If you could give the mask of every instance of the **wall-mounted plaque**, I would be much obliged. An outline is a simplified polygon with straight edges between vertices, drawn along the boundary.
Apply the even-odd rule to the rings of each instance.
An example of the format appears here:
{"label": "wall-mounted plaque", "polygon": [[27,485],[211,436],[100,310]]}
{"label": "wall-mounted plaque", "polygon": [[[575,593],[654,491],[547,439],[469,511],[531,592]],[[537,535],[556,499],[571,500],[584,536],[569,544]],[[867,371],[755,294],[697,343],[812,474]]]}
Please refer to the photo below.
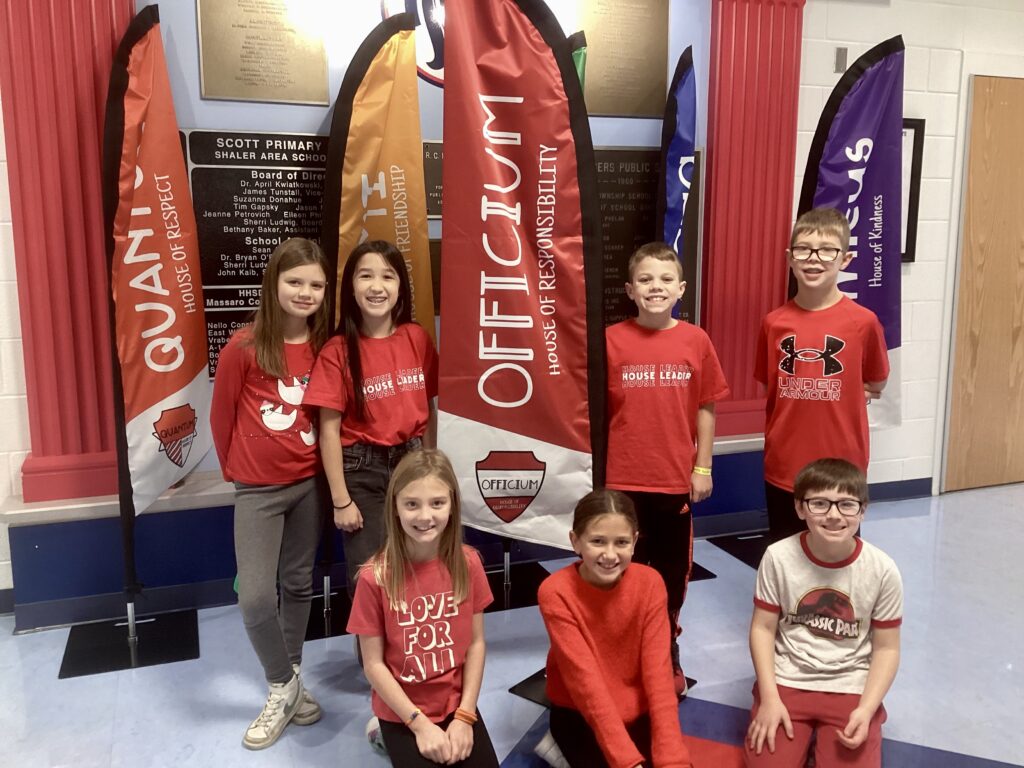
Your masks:
{"label": "wall-mounted plaque", "polygon": [[595,150],[597,170],[598,189],[602,219],[604,273],[603,288],[605,324],[608,325],[636,315],[635,306],[625,294],[624,285],[628,280],[627,262],[632,252],[639,246],[656,239],[656,202],[661,159],[659,148],[626,148],[622,149],[599,149]]}
{"label": "wall-mounted plaque", "polygon": [[196,216],[210,354],[210,373],[214,373],[220,350],[234,330],[248,322],[259,303],[262,273],[274,248],[283,240],[296,235],[319,241],[322,224],[322,195],[326,163],[327,137],[312,135],[224,132],[192,130],[186,132],[189,173]]}
{"label": "wall-mounted plaque", "polygon": [[437,219],[441,218],[443,143],[438,141],[424,141],[423,146],[425,192],[428,218]]}
{"label": "wall-mounted plaque", "polygon": [[327,105],[329,101],[327,60],[322,37],[315,24],[315,19],[325,15],[316,13],[321,0],[304,0],[300,3],[283,0],[197,0],[197,18],[199,38],[201,92],[202,98]]}
{"label": "wall-mounted plaque", "polygon": [[667,88],[669,8],[669,0],[579,0],[579,15],[587,42],[587,58],[585,84],[585,100],[589,115],[637,117],[663,117]]}

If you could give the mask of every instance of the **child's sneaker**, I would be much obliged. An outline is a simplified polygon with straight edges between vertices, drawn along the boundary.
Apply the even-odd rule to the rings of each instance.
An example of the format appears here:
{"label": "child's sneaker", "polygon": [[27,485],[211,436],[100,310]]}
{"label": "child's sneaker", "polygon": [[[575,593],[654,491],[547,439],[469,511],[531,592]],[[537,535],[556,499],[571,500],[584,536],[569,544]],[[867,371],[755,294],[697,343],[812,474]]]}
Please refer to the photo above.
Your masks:
{"label": "child's sneaker", "polygon": [[534,753],[553,768],[570,768],[550,730],[548,730],[540,741],[534,748]]}
{"label": "child's sneaker", "polygon": [[298,676],[294,676],[288,683],[270,683],[269,695],[262,712],[249,726],[243,738],[243,746],[249,749],[258,750],[266,748],[275,743],[287,725],[293,718],[297,710],[303,694],[302,684]]}
{"label": "child's sneaker", "polygon": [[365,733],[368,741],[372,749],[375,753],[386,757],[387,753],[381,732],[379,720],[377,716],[373,716],[368,721],[365,728]]}
{"label": "child's sneaker", "polygon": [[686,697],[688,690],[688,683],[681,666],[679,658],[679,650],[678,643],[672,639],[671,648],[671,657],[674,687],[677,697],[681,699]]}
{"label": "child's sneaker", "polygon": [[[292,721],[296,724],[301,726],[310,725],[320,720],[322,716],[322,710],[319,704],[307,688],[303,684],[302,689],[302,695],[300,699],[299,704]],[[300,677],[300,666],[296,664],[291,664],[296,677]]]}

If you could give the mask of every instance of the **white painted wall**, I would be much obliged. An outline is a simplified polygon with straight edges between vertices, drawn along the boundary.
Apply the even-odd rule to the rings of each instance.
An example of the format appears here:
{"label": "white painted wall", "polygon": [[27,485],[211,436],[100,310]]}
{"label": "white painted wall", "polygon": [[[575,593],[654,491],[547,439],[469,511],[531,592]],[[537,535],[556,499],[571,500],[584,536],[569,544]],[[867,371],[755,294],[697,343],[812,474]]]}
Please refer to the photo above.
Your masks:
{"label": "white painted wall", "polygon": [[[21,466],[29,448],[26,393],[14,256],[6,145],[2,120],[0,120],[0,504],[11,495],[21,495]],[[9,589],[13,586],[7,525],[0,523],[0,590]]]}
{"label": "white painted wall", "polygon": [[1002,73],[971,70],[964,65],[977,59],[976,53],[1007,54],[1024,63],[1024,4],[1018,0],[889,0],[880,3],[861,0],[808,0],[805,6],[796,170],[798,195],[812,135],[825,102],[841,75],[832,73],[835,47],[849,47],[849,64],[875,44],[902,33],[906,47],[904,116],[926,119],[916,263],[903,266],[903,334],[902,381],[903,421],[901,427],[873,433],[869,481],[886,482],[940,476],[949,342],[952,321],[956,258],[959,250],[960,176],[963,163],[968,75]]}

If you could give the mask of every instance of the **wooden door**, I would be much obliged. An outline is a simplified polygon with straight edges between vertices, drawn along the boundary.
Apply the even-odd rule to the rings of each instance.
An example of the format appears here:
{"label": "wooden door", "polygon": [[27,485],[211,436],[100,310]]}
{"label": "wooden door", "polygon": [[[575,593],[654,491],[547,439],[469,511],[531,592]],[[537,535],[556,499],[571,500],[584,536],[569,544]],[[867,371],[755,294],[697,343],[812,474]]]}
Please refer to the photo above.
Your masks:
{"label": "wooden door", "polygon": [[964,204],[964,220],[955,325],[945,483],[946,491],[1024,481],[1024,79],[976,76],[973,80]]}

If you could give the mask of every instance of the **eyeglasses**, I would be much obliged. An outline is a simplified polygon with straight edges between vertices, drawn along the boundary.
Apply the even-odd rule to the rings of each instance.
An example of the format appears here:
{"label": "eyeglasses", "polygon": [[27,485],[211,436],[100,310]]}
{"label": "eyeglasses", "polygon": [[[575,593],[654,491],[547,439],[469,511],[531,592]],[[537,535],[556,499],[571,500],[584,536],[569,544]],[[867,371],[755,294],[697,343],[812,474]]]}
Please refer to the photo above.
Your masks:
{"label": "eyeglasses", "polygon": [[821,497],[815,497],[811,498],[806,498],[802,500],[808,512],[813,515],[822,516],[827,514],[834,505],[840,514],[847,517],[855,517],[862,511],[863,505],[859,500],[853,499],[842,499],[835,501]]}
{"label": "eyeglasses", "polygon": [[795,261],[805,261],[809,259],[812,254],[816,254],[821,262],[829,263],[835,261],[843,251],[841,249],[831,246],[815,248],[811,248],[806,246],[793,246],[788,250]]}

